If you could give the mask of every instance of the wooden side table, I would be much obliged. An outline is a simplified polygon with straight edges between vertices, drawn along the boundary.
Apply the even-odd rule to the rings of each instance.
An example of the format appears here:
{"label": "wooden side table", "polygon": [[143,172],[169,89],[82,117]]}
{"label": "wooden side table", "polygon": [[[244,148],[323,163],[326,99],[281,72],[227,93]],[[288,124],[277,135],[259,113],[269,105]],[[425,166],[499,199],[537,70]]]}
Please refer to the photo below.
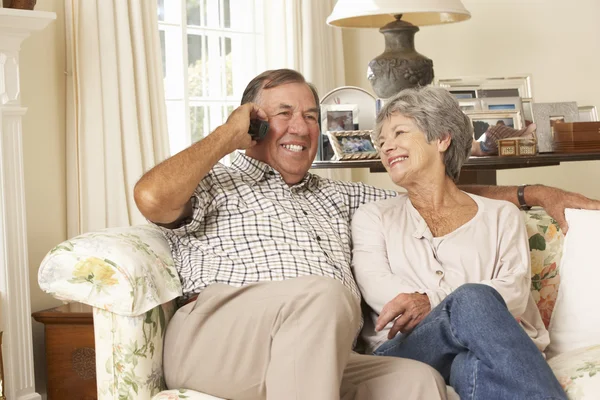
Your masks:
{"label": "wooden side table", "polygon": [[77,303],[73,303],[34,313],[32,315],[35,320],[45,325],[45,341],[48,379],[47,386],[48,400],[77,399],[88,400],[97,399],[94,334],[93,327],[92,307]]}

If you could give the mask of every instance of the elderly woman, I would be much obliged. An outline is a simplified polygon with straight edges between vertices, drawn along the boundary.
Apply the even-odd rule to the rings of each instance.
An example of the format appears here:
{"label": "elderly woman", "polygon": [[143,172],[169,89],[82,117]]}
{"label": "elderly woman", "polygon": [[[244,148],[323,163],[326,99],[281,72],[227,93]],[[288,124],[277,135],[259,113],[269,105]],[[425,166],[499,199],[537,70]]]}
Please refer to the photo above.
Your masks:
{"label": "elderly woman", "polygon": [[517,207],[505,201],[492,200],[462,192],[456,185],[462,165],[469,155],[472,142],[472,126],[453,97],[443,88],[427,87],[403,91],[388,102],[378,116],[373,140],[379,149],[382,162],[393,182],[408,192],[397,197],[364,205],[356,212],[352,222],[353,240],[353,269],[360,289],[370,309],[362,334],[368,349],[376,355],[412,358],[435,367],[463,399],[567,399],[543,356],[549,337],[530,293],[530,267],[526,231]]}

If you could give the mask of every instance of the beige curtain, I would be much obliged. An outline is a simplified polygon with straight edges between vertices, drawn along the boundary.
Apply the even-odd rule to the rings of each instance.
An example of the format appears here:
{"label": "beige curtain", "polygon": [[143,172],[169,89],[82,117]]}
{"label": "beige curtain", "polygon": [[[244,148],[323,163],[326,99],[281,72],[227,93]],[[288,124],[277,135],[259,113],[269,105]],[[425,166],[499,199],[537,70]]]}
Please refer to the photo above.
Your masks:
{"label": "beige curtain", "polygon": [[[342,29],[326,25],[326,19],[332,11],[336,0],[265,0],[264,4],[265,38],[265,65],[267,69],[284,68],[290,68],[300,71],[306,79],[315,85],[321,98],[332,89],[345,85],[344,59],[342,37]],[[351,170],[336,169],[328,171],[324,174],[333,179],[351,180]]]}
{"label": "beige curtain", "polygon": [[145,222],[134,203],[133,190],[135,183],[143,173],[168,156],[168,141],[156,2],[151,0],[65,0],[65,9],[68,53],[67,112],[67,174],[68,232],[69,236],[102,228],[140,224]]}

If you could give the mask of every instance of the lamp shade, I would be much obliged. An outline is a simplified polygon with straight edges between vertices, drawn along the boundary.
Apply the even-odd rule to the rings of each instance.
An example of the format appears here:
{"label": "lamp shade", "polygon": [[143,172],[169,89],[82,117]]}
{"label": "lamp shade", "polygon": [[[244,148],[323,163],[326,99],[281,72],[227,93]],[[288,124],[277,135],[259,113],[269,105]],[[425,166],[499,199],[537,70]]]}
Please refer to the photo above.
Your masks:
{"label": "lamp shade", "polygon": [[463,5],[460,0],[338,0],[331,14],[327,19],[327,24],[340,27],[357,28],[380,28],[396,19],[395,15],[402,14],[402,20],[417,26],[435,25],[463,21],[470,18],[471,14]]}

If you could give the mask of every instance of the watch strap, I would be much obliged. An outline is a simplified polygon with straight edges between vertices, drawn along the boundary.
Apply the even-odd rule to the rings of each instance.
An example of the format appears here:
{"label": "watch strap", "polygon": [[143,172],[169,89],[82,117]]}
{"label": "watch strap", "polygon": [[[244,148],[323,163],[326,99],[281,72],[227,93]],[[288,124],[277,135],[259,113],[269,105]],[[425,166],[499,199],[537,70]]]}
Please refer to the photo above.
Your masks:
{"label": "watch strap", "polygon": [[517,196],[521,211],[522,210],[530,210],[531,206],[528,205],[525,200],[524,193],[525,187],[529,186],[527,185],[519,185],[517,191]]}

